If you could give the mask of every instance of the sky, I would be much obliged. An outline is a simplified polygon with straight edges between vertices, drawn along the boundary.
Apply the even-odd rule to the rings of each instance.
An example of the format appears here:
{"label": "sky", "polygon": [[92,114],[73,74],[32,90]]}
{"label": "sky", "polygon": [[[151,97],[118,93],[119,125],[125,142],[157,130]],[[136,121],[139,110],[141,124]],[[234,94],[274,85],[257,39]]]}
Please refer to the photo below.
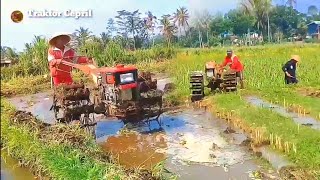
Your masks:
{"label": "sky", "polygon": [[[172,14],[176,8],[183,6],[187,8],[191,17],[197,11],[207,10],[212,13],[221,12],[226,12],[237,6],[239,0],[67,0],[30,0],[26,1],[20,0],[1,0],[1,45],[12,47],[19,51],[24,50],[24,44],[32,42],[35,35],[42,35],[48,38],[57,32],[61,32],[72,33],[80,27],[88,28],[96,35],[106,31],[107,20],[114,17],[117,13],[118,10],[123,10],[133,11],[138,9],[143,14],[150,10],[155,15],[159,17],[164,14]],[[28,17],[28,10],[42,11],[45,10],[50,11],[52,10],[62,12],[67,10],[78,11],[92,10],[92,17],[82,18],[77,19],[63,16],[61,17],[56,17],[36,18]],[[320,0],[298,0],[297,6],[303,11],[306,11],[308,6],[312,4],[317,5],[320,9]],[[10,17],[13,10],[20,10],[24,15],[23,21],[19,23],[12,22]],[[282,4],[284,0],[275,0]]]}

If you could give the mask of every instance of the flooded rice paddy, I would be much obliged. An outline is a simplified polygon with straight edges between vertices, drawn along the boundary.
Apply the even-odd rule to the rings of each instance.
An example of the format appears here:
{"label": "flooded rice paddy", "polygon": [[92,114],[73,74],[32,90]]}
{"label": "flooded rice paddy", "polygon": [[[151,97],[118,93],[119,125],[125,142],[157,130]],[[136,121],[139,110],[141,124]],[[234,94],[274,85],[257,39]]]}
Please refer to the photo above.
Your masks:
{"label": "flooded rice paddy", "polygon": [[[252,179],[252,172],[259,171],[265,171],[256,160],[252,153],[248,151],[248,147],[240,145],[248,138],[244,134],[234,131],[225,131],[228,127],[223,120],[217,119],[209,112],[207,112],[203,109],[195,109],[189,108],[168,112],[161,115],[159,119],[161,126],[154,120],[148,125],[147,123],[133,124],[125,124],[121,121],[116,119],[105,119],[105,117],[100,115],[97,116],[98,121],[95,132],[98,142],[103,149],[111,153],[113,157],[121,164],[127,167],[138,167],[150,169],[159,163],[163,163],[168,170],[179,175],[180,179],[194,179],[198,177],[205,179],[211,179],[216,176],[219,179]],[[39,118],[48,123],[54,123],[53,116],[53,112],[49,111],[52,101],[49,93],[41,93],[36,95],[21,97],[16,97],[10,100],[18,109],[31,112]]]}
{"label": "flooded rice paddy", "polygon": [[308,126],[311,128],[318,130],[320,130],[320,121],[317,120],[311,117],[301,115],[297,114],[299,113],[289,112],[284,108],[280,106],[272,104],[263,100],[257,97],[251,96],[249,97],[247,97],[246,100],[251,104],[258,107],[267,108],[271,109],[271,110],[276,112],[283,116],[290,118],[296,123],[300,125]]}
{"label": "flooded rice paddy", "polygon": [[[270,171],[263,167],[246,145],[243,145],[247,138],[244,134],[239,131],[230,129],[224,121],[215,117],[204,109],[200,109],[187,108],[167,112],[161,115],[158,121],[151,121],[150,124],[146,123],[132,124],[124,124],[121,120],[113,119],[108,119],[102,115],[97,115],[95,120],[98,120],[95,131],[96,138],[97,143],[106,151],[111,152],[114,159],[124,166],[129,167],[137,167],[150,169],[160,163],[162,163],[166,169],[178,175],[180,179],[195,179],[200,177],[204,180],[209,179],[254,179],[253,174],[258,171],[270,175],[265,177],[273,177],[263,179],[274,179],[277,177],[275,171]],[[13,98],[9,100],[20,110],[29,111],[40,119],[47,123],[55,124],[53,113],[50,109],[52,103],[51,92],[48,93],[41,93],[34,95]],[[288,164],[277,155],[272,155],[268,149],[260,149],[263,157],[268,158],[272,163],[276,169]],[[163,89],[169,79],[158,79],[159,89]]]}

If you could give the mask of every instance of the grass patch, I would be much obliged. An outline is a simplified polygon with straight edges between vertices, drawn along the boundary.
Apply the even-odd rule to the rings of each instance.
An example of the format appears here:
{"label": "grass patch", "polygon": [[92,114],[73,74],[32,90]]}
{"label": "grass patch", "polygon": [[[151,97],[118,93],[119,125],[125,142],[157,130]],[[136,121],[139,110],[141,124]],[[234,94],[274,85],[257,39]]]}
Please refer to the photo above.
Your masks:
{"label": "grass patch", "polygon": [[296,152],[292,151],[287,153],[288,157],[295,163],[300,166],[306,168],[316,169],[320,170],[320,132],[316,130],[307,127],[301,126],[298,129],[298,125],[293,122],[292,119],[284,117],[267,109],[254,107],[242,100],[240,95],[232,94],[226,94],[224,95],[216,95],[213,100],[220,110],[224,109],[227,111],[235,111],[237,116],[247,123],[252,127],[259,128],[264,127],[267,131],[267,135],[274,134],[280,137],[284,141],[296,144]]}
{"label": "grass patch", "polygon": [[[283,144],[291,144],[291,150],[282,152],[292,161],[300,167],[314,173],[319,179],[320,165],[320,132],[308,127],[299,127],[294,123],[292,119],[284,117],[270,110],[251,106],[244,100],[241,97],[245,95],[250,95],[254,94],[262,97],[267,100],[281,104],[285,100],[287,105],[292,105],[301,106],[309,112],[311,116],[317,118],[320,112],[320,99],[304,96],[298,92],[298,89],[309,87],[315,89],[319,89],[320,85],[320,67],[317,66],[320,56],[317,52],[320,47],[319,43],[311,45],[291,45],[239,48],[235,48],[235,51],[245,65],[245,69],[244,73],[246,89],[237,94],[220,94],[214,95],[211,102],[219,111],[236,112],[236,117],[242,122],[254,129],[265,129],[264,137],[268,139],[269,135],[273,135],[280,139]],[[189,73],[196,70],[203,70],[206,62],[213,60],[219,63],[223,61],[226,49],[191,50],[185,50],[189,53],[181,53],[177,55],[177,58],[171,61],[170,66],[167,67],[166,72],[172,75],[177,88],[171,95],[171,98],[180,102],[190,99],[189,94],[190,94]],[[300,83],[295,86],[286,86],[284,83],[284,75],[281,69],[282,65],[289,59],[291,54],[297,54],[301,56],[302,62],[298,66],[297,72]],[[282,147],[277,149],[283,149]]]}
{"label": "grass patch", "polygon": [[[44,131],[49,127],[42,127],[38,125],[35,125],[35,120],[18,118],[13,116],[17,112],[3,97],[1,100],[1,141],[3,149],[7,151],[12,156],[18,159],[33,170],[35,174],[38,174],[55,179],[138,179],[143,179],[144,177],[148,177],[152,179],[162,179],[160,175],[155,171],[151,173],[140,170],[127,170],[103,157],[103,153],[91,137],[87,136],[78,146],[70,143],[75,138],[71,138],[64,142],[58,141],[61,137],[54,138],[57,132],[52,131],[51,138],[47,138],[49,133]],[[85,133],[82,129],[77,129],[75,128],[72,133],[78,133],[79,136]],[[47,136],[42,136],[41,133],[47,133]],[[156,173],[157,177],[151,175]]]}
{"label": "grass patch", "polygon": [[[11,97],[17,95],[24,95],[33,94],[50,90],[50,76],[48,75],[37,75],[39,76],[19,77],[15,78],[5,81],[1,81],[1,96],[7,97]],[[92,83],[91,79],[85,75],[81,72],[73,72],[73,77],[75,82],[80,82],[81,80],[86,83]]]}
{"label": "grass patch", "polygon": [[[308,110],[313,117],[318,118],[320,111],[319,98],[309,98],[302,95],[297,92],[299,88],[305,87],[310,87],[318,89],[320,88],[320,67],[317,65],[320,59],[320,54],[317,53],[320,46],[319,44],[310,44],[306,45],[295,45],[269,46],[247,47],[235,48],[235,53],[239,56],[245,67],[244,73],[246,90],[249,94],[254,93],[264,97],[269,100],[282,102],[285,97],[286,101],[287,102],[294,105],[301,106]],[[188,54],[184,53],[178,54],[176,59],[170,61],[170,66],[167,66],[166,72],[170,73],[173,77],[177,86],[177,96],[188,96],[190,92],[189,87],[189,72],[197,70],[204,70],[205,63],[212,60],[221,63],[225,56],[225,48],[220,49],[190,50]],[[282,65],[289,60],[291,54],[296,54],[300,55],[302,60],[298,67],[297,73],[300,83],[296,86],[286,86],[284,83],[284,74],[281,69]]]}

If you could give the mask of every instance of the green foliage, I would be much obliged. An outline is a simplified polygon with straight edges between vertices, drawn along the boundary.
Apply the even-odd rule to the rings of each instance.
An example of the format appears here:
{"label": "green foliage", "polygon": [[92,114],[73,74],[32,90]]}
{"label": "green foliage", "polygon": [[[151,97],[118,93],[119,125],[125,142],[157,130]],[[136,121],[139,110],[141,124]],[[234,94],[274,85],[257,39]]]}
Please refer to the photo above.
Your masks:
{"label": "green foliage", "polygon": [[[96,37],[91,37],[91,40],[87,40],[83,45],[78,47],[79,49],[78,54],[87,56],[95,58],[99,66],[113,66],[118,63],[133,64],[140,62],[148,62],[152,60],[169,59],[175,55],[175,51],[173,47],[166,47],[159,45],[155,46],[150,49],[133,51],[132,52],[125,50],[119,41],[111,40],[104,46],[102,40]],[[48,74],[49,70],[47,58],[48,45],[46,40],[42,38],[36,39],[32,44],[28,44],[28,48],[19,56],[19,62],[11,67],[5,67],[1,68],[1,80],[8,81],[14,78],[35,76]]]}
{"label": "green foliage", "polygon": [[[292,36],[292,34],[297,33],[298,29],[300,28],[302,23],[306,24],[306,21],[303,15],[302,15],[296,10],[291,7],[283,6],[276,6],[271,10],[270,15],[270,20],[272,28],[273,29],[277,29],[281,30],[284,34],[286,38]],[[299,33],[304,33],[301,35],[306,35],[306,31],[302,32]]]}
{"label": "green foliage", "polygon": [[[1,142],[10,155],[23,160],[22,162],[30,166],[32,165],[35,172],[44,172],[46,176],[56,179],[104,179],[109,173],[114,175],[109,178],[119,177],[124,178],[126,177],[124,170],[113,164],[105,163],[97,159],[90,158],[83,152],[77,148],[62,144],[57,146],[54,142],[45,142],[40,140],[38,133],[26,126],[19,126],[19,125],[10,123],[10,119],[15,110],[5,99],[1,99]],[[88,145],[87,151],[98,148],[94,146],[89,147]]]}
{"label": "green foliage", "polygon": [[[297,92],[298,88],[308,87],[312,87],[316,89],[320,88],[319,78],[320,74],[320,70],[317,64],[320,57],[316,52],[320,47],[319,45],[280,45],[267,45],[263,47],[239,48],[233,49],[245,66],[244,74],[245,82],[245,90],[241,90],[236,94],[215,94],[209,102],[213,103],[218,111],[232,111],[236,112],[236,116],[251,127],[258,128],[264,127],[267,132],[267,136],[270,134],[275,134],[282,138],[285,142],[295,143],[297,148],[297,153],[291,151],[286,153],[289,159],[301,167],[312,171],[319,172],[320,163],[319,158],[320,158],[319,131],[306,127],[299,127],[292,119],[284,117],[267,109],[251,106],[245,101],[243,97],[249,94],[255,94],[269,101],[282,103],[285,98],[286,103],[300,105],[308,111],[315,118],[319,118],[320,106],[320,100],[317,98],[307,97]],[[213,60],[218,63],[222,62],[226,52],[225,48],[207,50],[195,49],[190,49],[188,55],[184,54],[178,54],[177,58],[171,62],[166,70],[174,79],[177,89],[170,95],[169,100],[174,103],[178,102],[182,102],[190,98],[189,81],[189,73],[192,71],[203,70],[205,63]],[[299,54],[302,59],[300,64],[298,64],[298,78],[301,82],[295,86],[286,86],[284,83],[284,76],[281,67],[289,59],[291,54]]]}
{"label": "green foliage", "polygon": [[229,19],[231,28],[234,33],[235,34],[240,36],[248,32],[248,29],[254,29],[254,27],[255,17],[248,15],[244,13],[240,10],[238,9],[234,9],[236,10],[230,10],[226,15],[227,18]]}

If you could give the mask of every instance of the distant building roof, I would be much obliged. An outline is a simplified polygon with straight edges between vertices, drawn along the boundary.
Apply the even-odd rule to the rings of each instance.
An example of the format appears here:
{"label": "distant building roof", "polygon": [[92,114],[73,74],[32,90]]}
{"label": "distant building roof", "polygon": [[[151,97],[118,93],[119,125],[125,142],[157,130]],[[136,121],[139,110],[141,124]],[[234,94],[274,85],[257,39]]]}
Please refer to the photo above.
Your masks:
{"label": "distant building roof", "polygon": [[310,23],[307,25],[315,24],[320,25],[320,21],[314,21]]}

